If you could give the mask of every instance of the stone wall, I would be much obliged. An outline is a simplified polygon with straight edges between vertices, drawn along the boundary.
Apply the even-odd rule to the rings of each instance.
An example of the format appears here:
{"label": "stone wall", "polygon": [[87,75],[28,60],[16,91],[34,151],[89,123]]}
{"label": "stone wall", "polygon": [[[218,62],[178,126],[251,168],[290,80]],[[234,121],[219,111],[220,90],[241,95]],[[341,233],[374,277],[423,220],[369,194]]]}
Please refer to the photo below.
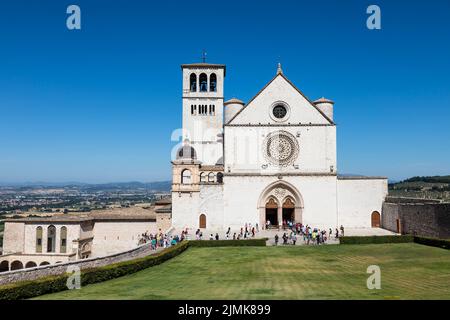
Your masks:
{"label": "stone wall", "polygon": [[389,198],[383,205],[382,212],[382,227],[391,231],[397,232],[397,220],[399,220],[400,230],[402,234],[409,234],[428,237],[443,238],[441,239],[450,238],[450,203],[432,203],[410,202],[403,200]]}
{"label": "stone wall", "polygon": [[4,272],[0,274],[0,285],[3,285],[15,282],[33,280],[43,277],[59,275],[66,273],[69,266],[78,266],[81,270],[105,266],[111,264],[130,260],[147,256],[154,252],[151,249],[150,244],[145,244],[134,249],[112,255],[101,257],[81,260],[54,265],[50,265],[26,269]]}

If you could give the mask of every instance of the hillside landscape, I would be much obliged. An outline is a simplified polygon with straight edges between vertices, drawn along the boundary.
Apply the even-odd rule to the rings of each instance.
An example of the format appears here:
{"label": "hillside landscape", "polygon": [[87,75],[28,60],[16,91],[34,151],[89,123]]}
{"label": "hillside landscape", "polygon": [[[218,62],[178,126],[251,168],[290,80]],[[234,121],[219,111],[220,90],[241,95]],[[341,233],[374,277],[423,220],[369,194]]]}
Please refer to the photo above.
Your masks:
{"label": "hillside landscape", "polygon": [[438,199],[446,202],[450,201],[450,174],[445,176],[418,176],[407,179],[400,182],[389,184],[389,195],[392,196],[407,197],[427,199]]}

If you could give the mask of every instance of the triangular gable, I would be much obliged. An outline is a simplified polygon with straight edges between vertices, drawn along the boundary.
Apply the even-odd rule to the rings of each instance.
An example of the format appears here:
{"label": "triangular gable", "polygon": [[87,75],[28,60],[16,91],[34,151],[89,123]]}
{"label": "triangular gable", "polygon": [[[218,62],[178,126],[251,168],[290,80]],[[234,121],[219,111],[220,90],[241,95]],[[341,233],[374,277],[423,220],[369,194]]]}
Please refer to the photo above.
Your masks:
{"label": "triangular gable", "polygon": [[[308,108],[311,107],[314,113],[320,116],[320,122],[324,122],[327,124],[334,124],[334,122],[329,118],[311,101],[293,84],[290,80],[285,77],[283,73],[278,73],[275,77],[264,86],[245,106],[230,119],[227,124],[244,124],[238,119],[242,118],[244,113],[248,112],[250,106],[251,110],[251,105],[255,103],[261,95],[263,95],[265,91],[269,89],[274,82],[279,80],[277,79],[282,79],[293,88],[293,90],[301,96],[304,103]],[[305,121],[307,122],[311,122],[313,123],[318,121]],[[297,110],[293,110],[290,112],[294,112]],[[243,123],[250,123],[247,121]],[[283,97],[279,97],[280,99],[275,100],[279,100]]]}

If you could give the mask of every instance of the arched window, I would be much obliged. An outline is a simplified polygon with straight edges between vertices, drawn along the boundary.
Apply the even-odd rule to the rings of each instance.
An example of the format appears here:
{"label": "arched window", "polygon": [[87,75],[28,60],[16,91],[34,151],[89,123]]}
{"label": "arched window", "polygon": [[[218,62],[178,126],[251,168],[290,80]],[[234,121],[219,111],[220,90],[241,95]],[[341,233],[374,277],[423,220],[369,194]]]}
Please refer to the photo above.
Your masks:
{"label": "arched window", "polygon": [[64,226],[63,226],[60,231],[60,253],[66,253],[67,249],[67,228]]}
{"label": "arched window", "polygon": [[217,182],[219,183],[223,183],[223,173],[219,172],[218,174],[217,172]]}
{"label": "arched window", "polygon": [[200,92],[206,92],[208,91],[207,80],[207,76],[205,73],[201,73],[199,79],[200,88]]}
{"label": "arched window", "polygon": [[43,230],[40,226],[36,228],[36,253],[41,253],[42,251],[42,242]]}
{"label": "arched window", "polygon": [[16,260],[11,263],[11,271],[14,270],[24,269],[23,268],[23,263],[20,261]]}
{"label": "arched window", "polygon": [[30,261],[26,263],[25,268],[28,268],[37,267],[37,264],[35,263],[36,262]]}
{"label": "arched window", "polygon": [[182,179],[181,183],[184,184],[191,184],[191,171],[187,169],[186,169],[182,171]]}
{"label": "arched window", "polygon": [[206,180],[207,177],[205,173],[203,171],[200,175],[200,182],[206,182],[207,178]]}
{"label": "arched window", "polygon": [[196,92],[197,90],[197,77],[195,73],[192,73],[190,76],[190,91],[192,92]]}
{"label": "arched window", "polygon": [[212,92],[216,92],[217,88],[217,77],[215,73],[212,73],[210,76],[210,91]]}
{"label": "arched window", "polygon": [[47,252],[55,252],[56,243],[56,230],[55,226],[51,225],[50,225],[47,230]]}
{"label": "arched window", "polygon": [[10,271],[9,270],[9,262],[6,260],[5,260],[1,262],[0,265],[0,272]]}
{"label": "arched window", "polygon": [[208,182],[215,182],[215,176],[213,172],[212,172],[208,174]]}

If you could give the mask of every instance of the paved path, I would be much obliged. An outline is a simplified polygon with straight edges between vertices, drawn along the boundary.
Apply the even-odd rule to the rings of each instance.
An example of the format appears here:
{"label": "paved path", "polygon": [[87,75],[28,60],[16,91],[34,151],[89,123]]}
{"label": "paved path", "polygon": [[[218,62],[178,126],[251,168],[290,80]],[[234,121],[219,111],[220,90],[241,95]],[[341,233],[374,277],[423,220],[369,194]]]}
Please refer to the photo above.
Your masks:
{"label": "paved path", "polygon": [[[348,228],[344,230],[346,236],[369,236],[392,235],[396,235],[396,233],[380,228]],[[277,233],[279,237],[279,241],[278,245],[282,245],[283,240],[282,239],[283,234],[286,233],[289,237],[290,231],[289,229],[284,230],[282,229],[280,230],[273,229],[269,230],[260,230],[256,233],[255,238],[268,238],[267,245],[275,245],[275,241],[274,238]],[[226,230],[208,229],[201,229],[203,236],[202,240],[209,240],[211,233],[215,239],[216,232],[218,234],[220,240],[227,240],[226,235]],[[331,239],[328,239],[325,245],[332,244],[339,244],[339,240],[334,237],[334,230]],[[190,240],[196,240],[195,234],[196,230],[189,229],[187,239]],[[303,236],[297,236],[297,240],[296,245],[307,245],[303,240]],[[231,229],[230,235],[228,239],[232,239],[234,233],[238,234],[240,231],[240,229]],[[181,234],[181,230],[173,229],[170,234],[174,235]],[[328,231],[327,234],[328,237]]]}

